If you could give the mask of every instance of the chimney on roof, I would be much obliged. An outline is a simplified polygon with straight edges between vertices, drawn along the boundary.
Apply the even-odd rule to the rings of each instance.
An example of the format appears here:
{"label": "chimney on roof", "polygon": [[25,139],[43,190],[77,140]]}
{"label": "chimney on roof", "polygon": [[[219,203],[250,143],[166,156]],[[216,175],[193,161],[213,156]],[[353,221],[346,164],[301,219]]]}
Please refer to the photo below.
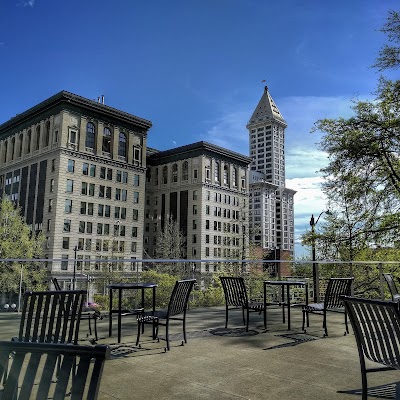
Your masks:
{"label": "chimney on roof", "polygon": [[104,99],[104,95],[102,95],[101,98],[101,103],[104,105],[105,104]]}

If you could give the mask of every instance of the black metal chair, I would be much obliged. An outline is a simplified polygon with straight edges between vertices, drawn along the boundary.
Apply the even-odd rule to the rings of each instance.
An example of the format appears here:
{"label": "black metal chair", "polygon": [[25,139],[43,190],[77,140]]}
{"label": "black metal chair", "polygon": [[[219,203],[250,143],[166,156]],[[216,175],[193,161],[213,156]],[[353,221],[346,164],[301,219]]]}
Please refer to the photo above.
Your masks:
{"label": "black metal chair", "polygon": [[[92,319],[94,321],[94,325],[95,341],[98,341],[97,320],[102,320],[103,318],[100,311],[99,310],[95,310],[89,307],[84,307],[81,314],[81,320],[87,320],[88,322],[89,333],[88,336],[93,334],[92,333],[92,327],[91,323]],[[56,291],[61,291],[62,289],[57,279],[58,278],[52,277],[51,280],[53,284]]]}
{"label": "black metal chair", "polygon": [[[247,292],[244,280],[242,277],[220,277],[221,282],[223,289],[225,297],[226,309],[226,320],[225,329],[228,325],[228,313],[229,309],[234,309],[241,308],[243,316],[243,322],[246,326],[246,331],[248,331],[249,325],[249,312],[258,312],[260,313],[264,311],[264,301],[249,301],[248,299]],[[245,309],[246,311],[246,319],[245,316]]]}
{"label": "black metal chair", "polygon": [[20,324],[19,335],[14,340],[25,342],[70,343],[77,344],[82,311],[87,291],[77,290],[75,291],[55,291],[25,292],[24,297]]}
{"label": "black metal chair", "polygon": [[303,317],[302,329],[305,333],[305,320],[307,315],[307,327],[309,327],[308,313],[323,315],[323,327],[325,331],[324,336],[328,336],[327,323],[327,312],[335,312],[344,313],[345,317],[345,321],[346,333],[349,333],[347,318],[347,314],[340,296],[345,295],[351,295],[351,289],[354,278],[330,278],[327,287],[325,294],[324,301],[320,303],[311,303],[302,307]]}
{"label": "black metal chair", "polygon": [[[61,400],[67,398],[74,400],[88,399],[93,400],[97,399],[105,360],[110,358],[110,348],[104,345],[86,346],[50,343],[35,343],[0,341],[0,378],[7,375],[7,379],[2,380],[4,385],[0,385],[0,398],[12,400],[55,399]],[[57,380],[53,378],[59,362]]]}
{"label": "black metal chair", "polygon": [[[362,399],[366,400],[368,392],[367,379],[367,373],[372,372],[377,372],[389,370],[400,370],[400,314],[397,302],[365,299],[352,297],[343,296],[342,298],[354,332],[357,344],[360,362],[362,379]],[[366,359],[382,365],[379,367],[366,367]]]}
{"label": "black metal chair", "polygon": [[170,298],[168,308],[165,310],[158,310],[153,313],[152,311],[146,312],[143,311],[137,318],[138,324],[138,329],[136,345],[138,345],[140,340],[140,335],[143,330],[144,324],[152,324],[153,328],[153,337],[158,337],[158,329],[160,325],[166,327],[166,337],[167,349],[170,350],[169,331],[169,322],[172,320],[177,320],[182,321],[184,342],[187,343],[186,334],[186,314],[189,296],[197,279],[189,279],[187,280],[181,280],[176,282]]}
{"label": "black metal chair", "polygon": [[398,291],[397,286],[394,279],[393,275],[389,273],[388,273],[383,274],[383,275],[387,284],[389,288],[390,294],[391,292],[392,301],[399,302],[400,302],[400,295]]}

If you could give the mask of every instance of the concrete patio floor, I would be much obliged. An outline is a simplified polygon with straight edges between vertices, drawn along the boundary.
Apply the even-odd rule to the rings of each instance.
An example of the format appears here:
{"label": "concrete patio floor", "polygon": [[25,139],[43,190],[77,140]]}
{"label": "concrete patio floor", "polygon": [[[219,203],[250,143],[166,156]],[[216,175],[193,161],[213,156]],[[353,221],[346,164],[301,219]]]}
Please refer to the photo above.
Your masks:
{"label": "concrete patio floor", "polygon": [[[151,329],[148,325],[141,341],[141,349],[135,346],[137,324],[134,317],[124,317],[122,321],[123,330],[121,344],[117,343],[117,321],[114,315],[113,337],[108,337],[108,317],[99,322],[99,344],[109,344],[112,349],[112,358],[106,362],[99,396],[100,400],[163,399],[201,400],[206,399],[352,399],[361,398],[361,379],[357,348],[351,329],[349,335],[344,336],[344,315],[328,314],[329,337],[323,338],[322,317],[310,315],[310,326],[305,335],[301,330],[301,308],[292,308],[292,331],[287,331],[287,323],[283,324],[280,308],[268,308],[268,329],[264,330],[262,316],[251,312],[249,333],[241,326],[241,311],[231,311],[228,329],[224,328],[225,308],[189,309],[187,321],[188,343],[182,346],[181,325],[173,325],[171,329],[171,350],[164,353],[165,341],[155,342],[149,337]],[[369,374],[369,398],[394,398],[395,385],[400,379],[398,371]],[[0,313],[0,339],[7,340],[18,333],[19,317],[16,313]],[[86,320],[81,325],[81,344],[88,344]],[[165,333],[161,327],[160,337]]]}

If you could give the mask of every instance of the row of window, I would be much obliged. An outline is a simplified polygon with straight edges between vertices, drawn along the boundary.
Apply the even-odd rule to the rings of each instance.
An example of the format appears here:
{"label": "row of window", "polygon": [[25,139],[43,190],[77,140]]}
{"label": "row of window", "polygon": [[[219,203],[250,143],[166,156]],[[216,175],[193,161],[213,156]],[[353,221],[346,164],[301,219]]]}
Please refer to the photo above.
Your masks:
{"label": "row of window", "polygon": [[[42,138],[41,126],[39,124],[35,130],[35,136],[32,144],[32,130],[30,128],[27,132],[27,137],[25,142],[23,133],[18,134],[18,142],[16,142],[16,137],[11,137],[10,148],[8,146],[9,142],[7,141],[4,142],[3,162],[5,163],[10,156],[11,161],[22,156],[23,150],[23,146],[24,142],[26,143],[25,150],[25,154],[30,154],[33,146],[33,151],[37,151],[40,149],[41,139],[43,142],[43,147],[48,147],[50,140],[50,123],[48,120],[45,125],[44,134]],[[56,135],[54,139],[54,143],[58,141],[58,131],[56,131]]]}

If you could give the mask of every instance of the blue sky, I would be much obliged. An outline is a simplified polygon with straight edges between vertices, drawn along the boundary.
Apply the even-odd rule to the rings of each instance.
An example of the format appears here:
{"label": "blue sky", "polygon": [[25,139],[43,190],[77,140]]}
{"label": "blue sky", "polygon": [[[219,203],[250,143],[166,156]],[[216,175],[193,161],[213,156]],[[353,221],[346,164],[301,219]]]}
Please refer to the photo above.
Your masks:
{"label": "blue sky", "polygon": [[350,115],[351,100],[357,98],[372,98],[379,74],[371,66],[386,37],[379,30],[385,21],[389,9],[399,10],[398,0],[287,0],[279,1],[257,0],[136,0],[73,0],[65,1],[43,0],[0,0],[0,123],[25,110],[61,90],[67,90],[91,99],[104,95],[106,104],[152,121],[153,125],[148,137],[148,145],[163,150],[202,140],[248,155],[248,134],[245,127],[262,94],[265,79],[272,96],[288,124],[286,132],[286,166],[287,186],[298,191],[295,198],[295,221],[296,237],[308,228],[311,214],[317,214],[326,208],[319,186],[321,179],[316,171],[327,163],[327,157],[315,148],[320,136],[309,132],[313,123],[320,118]]}

